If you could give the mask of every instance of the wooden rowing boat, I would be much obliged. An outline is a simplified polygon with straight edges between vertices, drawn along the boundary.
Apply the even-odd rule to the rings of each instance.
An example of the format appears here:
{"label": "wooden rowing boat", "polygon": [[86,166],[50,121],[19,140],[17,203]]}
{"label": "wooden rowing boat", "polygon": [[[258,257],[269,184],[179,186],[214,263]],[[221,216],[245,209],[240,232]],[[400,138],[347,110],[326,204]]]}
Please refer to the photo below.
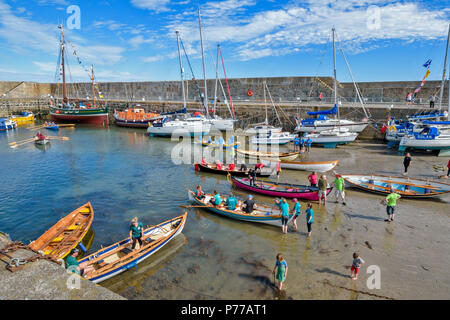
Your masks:
{"label": "wooden rowing boat", "polygon": [[[213,148],[220,149],[221,145],[218,143],[211,143],[203,141],[199,141],[199,143],[201,143],[203,147],[208,147]],[[241,143],[237,142],[232,144],[227,144],[223,143],[222,145],[222,149],[224,149],[237,148],[240,144]]]}
{"label": "wooden rowing boat", "polygon": [[229,210],[224,206],[215,207],[209,203],[210,199],[215,196],[211,194],[205,194],[205,198],[203,199],[196,197],[194,192],[188,189],[188,196],[191,201],[203,208],[214,213],[233,219],[241,221],[261,223],[277,226],[281,226],[281,210],[273,210],[273,206],[269,206],[258,204],[256,209],[250,214],[245,212],[240,209],[244,201],[238,201],[237,209],[233,210]]}
{"label": "wooden rowing boat", "polygon": [[[287,169],[307,171],[326,172],[331,170],[337,166],[339,162],[339,160],[320,162],[308,162],[290,161],[286,161],[282,160],[281,163],[281,169]],[[271,167],[274,167],[277,163],[277,161],[274,161],[267,158],[263,158],[262,163]]]}
{"label": "wooden rowing boat", "polygon": [[58,259],[66,257],[71,250],[76,247],[83,239],[87,233],[92,223],[94,216],[94,211],[89,201],[88,203],[75,210],[60,220],[36,240],[30,243],[31,248],[37,251],[42,251],[44,255]]}
{"label": "wooden rowing boat", "polygon": [[98,283],[121,273],[135,266],[149,257],[158,251],[175,237],[182,232],[187,218],[187,213],[182,214],[184,215],[169,220],[155,226],[151,226],[143,231],[143,244],[140,248],[138,242],[134,252],[131,248],[132,243],[129,237],[125,239],[100,250],[80,260],[79,263],[87,262],[89,266],[94,266],[94,271],[85,275],[85,278],[95,283]]}
{"label": "wooden rowing boat", "polygon": [[386,195],[390,193],[390,188],[392,187],[396,193],[400,194],[404,198],[424,198],[437,197],[446,194],[450,192],[450,184],[438,181],[418,179],[406,177],[393,177],[381,175],[369,175],[347,174],[343,174],[341,175],[347,183],[351,186],[367,192],[382,194]]}
{"label": "wooden rowing boat", "polygon": [[[248,170],[244,171],[238,170],[240,169],[235,168],[235,170],[219,169],[217,169],[217,165],[211,164],[204,165],[200,163],[195,163],[194,166],[195,170],[198,171],[224,175],[230,174],[234,176],[239,176],[244,177],[248,175]],[[256,175],[259,177],[267,177],[271,175],[271,170],[265,170],[264,167],[261,171],[257,170]],[[224,167],[228,167],[225,164]]]}
{"label": "wooden rowing boat", "polygon": [[[315,201],[319,200],[318,193],[319,189],[317,187],[313,187],[304,185],[298,185],[283,183],[279,183],[269,182],[258,180],[256,181],[255,185],[251,185],[249,178],[240,178],[229,176],[229,181],[233,186],[249,191],[269,196],[291,198],[305,199],[306,200]],[[331,193],[332,187],[327,188],[327,194]]]}
{"label": "wooden rowing boat", "polygon": [[272,160],[291,161],[295,160],[298,157],[299,153],[297,152],[275,153],[270,153],[255,151],[251,151],[239,149],[236,149],[237,153],[242,154],[246,156],[246,158],[254,159],[258,159],[267,158]]}
{"label": "wooden rowing boat", "polygon": [[44,138],[46,139],[38,139],[34,140],[35,144],[40,145],[45,145],[49,143],[50,141],[50,139],[48,138]]}
{"label": "wooden rowing boat", "polygon": [[50,126],[44,126],[44,128],[48,130],[57,131],[59,130],[59,126],[57,125],[54,125]]}

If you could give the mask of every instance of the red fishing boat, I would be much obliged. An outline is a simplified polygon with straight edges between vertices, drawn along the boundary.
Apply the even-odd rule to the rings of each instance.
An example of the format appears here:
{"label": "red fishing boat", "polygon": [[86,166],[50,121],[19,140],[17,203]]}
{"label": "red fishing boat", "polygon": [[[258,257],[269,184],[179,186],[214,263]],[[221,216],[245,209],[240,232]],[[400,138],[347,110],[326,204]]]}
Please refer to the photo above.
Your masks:
{"label": "red fishing boat", "polygon": [[[66,42],[64,38],[64,34],[62,24],[58,27],[61,30],[60,51],[61,62],[60,67],[62,79],[62,101],[56,101],[56,98],[50,100],[49,105],[51,120],[58,122],[64,122],[109,125],[109,113],[107,105],[101,100],[103,96],[96,85],[93,67],[91,67],[91,72],[89,76],[92,83],[92,100],[86,101],[82,101],[79,99],[69,99],[68,96],[66,82]],[[76,57],[77,55],[75,48],[73,53]],[[96,99],[96,95],[98,95],[99,99]],[[80,64],[82,62],[78,60]]]}

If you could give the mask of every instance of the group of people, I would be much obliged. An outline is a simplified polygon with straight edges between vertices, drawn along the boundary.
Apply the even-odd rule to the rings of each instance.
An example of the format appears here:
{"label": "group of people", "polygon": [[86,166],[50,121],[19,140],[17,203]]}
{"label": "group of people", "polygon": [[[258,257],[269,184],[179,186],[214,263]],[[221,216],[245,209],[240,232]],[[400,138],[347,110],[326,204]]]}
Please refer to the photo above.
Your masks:
{"label": "group of people", "polygon": [[[310,186],[318,188],[319,205],[323,203],[325,206],[327,202],[327,196],[329,185],[326,175],[320,175],[320,179],[315,171],[308,176],[308,181],[310,182]],[[346,205],[345,198],[345,181],[341,175],[334,173],[336,179],[332,183],[335,189],[335,198],[337,203],[341,200],[343,205]]]}
{"label": "group of people", "polygon": [[303,152],[310,152],[312,141],[310,138],[306,138],[298,136],[296,136],[293,141],[294,147],[294,151]]}
{"label": "group of people", "polygon": [[[281,253],[277,253],[275,266],[272,272],[274,275],[274,280],[278,281],[278,288],[281,292],[283,284],[287,278],[288,266],[286,261]],[[358,274],[361,267],[365,262],[359,255],[360,254],[354,251],[352,265],[350,269],[351,273],[349,277],[354,280],[358,280]]]}

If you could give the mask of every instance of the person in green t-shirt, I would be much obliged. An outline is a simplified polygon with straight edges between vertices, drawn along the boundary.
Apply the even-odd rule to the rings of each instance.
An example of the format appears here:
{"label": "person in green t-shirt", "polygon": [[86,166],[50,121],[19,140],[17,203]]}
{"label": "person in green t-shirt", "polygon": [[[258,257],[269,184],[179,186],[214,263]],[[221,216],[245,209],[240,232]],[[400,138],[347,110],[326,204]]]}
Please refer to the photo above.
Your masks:
{"label": "person in green t-shirt", "polygon": [[339,174],[335,174],[335,179],[333,182],[333,183],[335,186],[335,195],[336,203],[340,202],[338,200],[340,197],[342,200],[343,205],[346,205],[345,200],[345,189],[344,191],[345,186],[345,182],[343,178]]}
{"label": "person in green t-shirt", "polygon": [[233,196],[229,196],[231,197],[228,197],[226,201],[226,205],[228,210],[235,210],[236,208],[237,203],[237,199]]}
{"label": "person in green t-shirt", "polygon": [[387,205],[386,209],[388,217],[388,219],[384,220],[390,222],[394,220],[394,213],[396,205],[397,200],[401,198],[401,197],[399,194],[395,193],[393,188],[391,187],[390,191],[391,193],[387,196],[385,200],[385,204]]}
{"label": "person in green t-shirt", "polygon": [[142,223],[138,222],[138,218],[136,217],[131,220],[130,231],[129,236],[132,243],[132,250],[135,250],[136,244],[138,241],[141,248],[142,247],[143,239],[143,232],[144,228]]}
{"label": "person in green t-shirt", "polygon": [[70,251],[70,252],[66,259],[65,263],[66,269],[68,269],[77,274],[81,276],[85,276],[95,270],[93,266],[89,266],[87,261],[80,264],[78,262],[76,258],[79,254],[79,248],[75,248]]}

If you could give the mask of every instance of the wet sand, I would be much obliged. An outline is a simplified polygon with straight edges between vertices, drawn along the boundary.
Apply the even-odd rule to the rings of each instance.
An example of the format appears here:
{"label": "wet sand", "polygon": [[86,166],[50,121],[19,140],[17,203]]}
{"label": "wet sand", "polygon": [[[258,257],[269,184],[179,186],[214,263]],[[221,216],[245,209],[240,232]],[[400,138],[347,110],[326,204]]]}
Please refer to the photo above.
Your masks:
{"label": "wet sand", "polygon": [[[380,203],[384,196],[361,192],[354,189],[346,189],[347,206],[334,203],[334,193],[330,194],[327,206],[312,205],[315,213],[311,239],[306,237],[306,226],[304,215],[298,219],[299,228],[295,233],[290,225],[288,234],[283,235],[280,228],[230,220],[199,209],[191,209],[183,237],[161,251],[140,267],[101,284],[129,299],[446,299],[450,298],[450,242],[449,231],[450,223],[449,196],[434,200],[399,200],[396,211],[396,220],[390,224],[384,221],[386,217],[385,205]],[[401,175],[403,156],[388,150],[385,144],[366,142],[356,143],[334,149],[315,148],[303,159],[311,161],[340,160],[339,166],[335,170],[341,173],[373,173],[389,175]],[[445,166],[449,159],[423,153],[412,153],[413,161],[409,170],[409,176],[426,179],[435,178],[445,173],[435,171],[432,165]],[[197,182],[211,185],[224,195],[232,192],[241,197],[246,197],[247,192],[231,189],[225,178],[209,174],[195,173],[197,179],[190,179],[193,187]],[[288,274],[281,293],[274,288],[272,272],[277,252],[282,252],[289,267]],[[369,289],[365,283],[370,275],[366,272],[369,265],[378,265],[381,271],[381,289]],[[365,261],[357,281],[349,278],[352,255],[356,250]],[[308,172],[283,170],[280,181],[305,183]],[[274,203],[272,198],[256,196],[257,202]],[[302,201],[302,211],[306,207]],[[203,187],[204,191],[213,191]]]}

